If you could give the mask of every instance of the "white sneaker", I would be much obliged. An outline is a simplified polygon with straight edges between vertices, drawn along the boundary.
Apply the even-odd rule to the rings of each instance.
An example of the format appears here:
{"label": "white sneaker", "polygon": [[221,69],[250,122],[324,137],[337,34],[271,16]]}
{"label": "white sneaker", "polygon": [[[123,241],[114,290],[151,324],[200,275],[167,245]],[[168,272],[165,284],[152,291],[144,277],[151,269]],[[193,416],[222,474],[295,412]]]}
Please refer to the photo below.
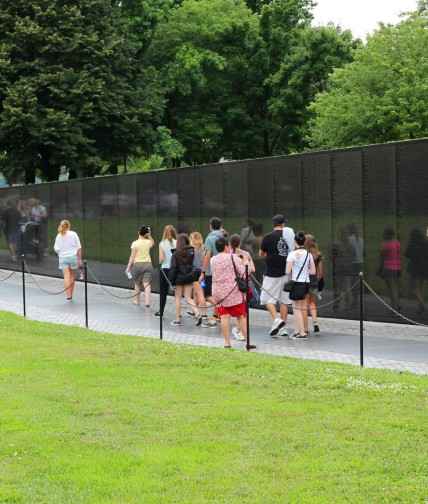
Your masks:
{"label": "white sneaker", "polygon": [[286,328],[284,325],[278,332],[278,336],[288,337],[288,333]]}
{"label": "white sneaker", "polygon": [[276,336],[279,331],[285,324],[285,322],[280,318],[278,317],[275,319],[270,332],[270,336]]}
{"label": "white sneaker", "polygon": [[241,333],[243,332],[239,331],[237,327],[234,327],[232,330],[232,334],[233,334],[236,340],[241,341],[245,341],[245,336]]}

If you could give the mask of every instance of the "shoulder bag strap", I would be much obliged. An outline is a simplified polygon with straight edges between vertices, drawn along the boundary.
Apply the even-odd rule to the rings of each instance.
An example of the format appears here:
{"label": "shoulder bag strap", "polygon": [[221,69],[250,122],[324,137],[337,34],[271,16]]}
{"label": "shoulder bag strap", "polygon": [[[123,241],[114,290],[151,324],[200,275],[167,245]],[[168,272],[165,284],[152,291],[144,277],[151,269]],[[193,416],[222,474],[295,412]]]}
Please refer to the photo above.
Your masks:
{"label": "shoulder bag strap", "polygon": [[237,271],[233,257],[233,254],[231,254],[231,258],[235,274],[236,277],[240,276],[239,275]]}
{"label": "shoulder bag strap", "polygon": [[300,275],[302,271],[307,259],[308,259],[308,256],[309,254],[307,250],[307,255],[303,264],[299,272],[299,273],[296,278],[296,282],[297,282]]}

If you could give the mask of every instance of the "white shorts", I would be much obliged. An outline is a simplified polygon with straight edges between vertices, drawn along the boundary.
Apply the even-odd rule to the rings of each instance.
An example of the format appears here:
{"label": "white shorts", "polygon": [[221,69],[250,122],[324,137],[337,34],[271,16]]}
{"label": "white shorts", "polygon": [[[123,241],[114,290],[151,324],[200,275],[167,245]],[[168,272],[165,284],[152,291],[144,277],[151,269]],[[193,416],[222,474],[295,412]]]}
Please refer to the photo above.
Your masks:
{"label": "white shorts", "polygon": [[283,291],[283,287],[286,281],[288,281],[289,277],[288,274],[280,277],[272,277],[264,276],[263,281],[260,298],[260,305],[271,304],[275,304],[279,302],[283,304],[290,304],[289,293]]}

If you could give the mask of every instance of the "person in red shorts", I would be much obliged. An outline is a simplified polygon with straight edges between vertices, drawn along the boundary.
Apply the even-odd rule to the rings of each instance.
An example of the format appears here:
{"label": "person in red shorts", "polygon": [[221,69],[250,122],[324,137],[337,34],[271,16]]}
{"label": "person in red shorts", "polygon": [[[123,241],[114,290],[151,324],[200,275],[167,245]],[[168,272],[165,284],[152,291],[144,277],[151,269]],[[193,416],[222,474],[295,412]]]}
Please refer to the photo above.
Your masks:
{"label": "person in red shorts", "polygon": [[[239,329],[245,337],[248,349],[255,349],[256,345],[248,345],[246,322],[246,310],[245,293],[240,292],[237,285],[235,271],[233,265],[230,246],[228,239],[223,237],[216,240],[215,245],[218,255],[212,257],[210,262],[212,273],[212,292],[215,302],[218,303],[218,311],[221,322],[221,327],[225,342],[225,348],[231,348],[230,339],[230,317],[236,317]],[[238,256],[234,255],[233,258],[238,274],[243,276],[245,272],[245,264]]]}

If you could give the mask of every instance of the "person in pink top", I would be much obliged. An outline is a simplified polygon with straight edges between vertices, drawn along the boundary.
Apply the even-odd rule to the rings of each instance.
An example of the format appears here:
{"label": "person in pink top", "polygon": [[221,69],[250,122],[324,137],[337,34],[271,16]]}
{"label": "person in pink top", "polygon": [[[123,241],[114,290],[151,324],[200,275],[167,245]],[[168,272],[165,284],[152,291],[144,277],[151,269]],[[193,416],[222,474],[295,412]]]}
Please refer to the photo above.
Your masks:
{"label": "person in pink top", "polygon": [[245,263],[236,255],[231,256],[231,250],[228,239],[223,237],[216,240],[215,245],[218,254],[212,257],[210,262],[212,273],[212,292],[215,302],[218,303],[218,312],[220,316],[221,323],[221,327],[225,341],[225,348],[231,348],[230,339],[230,320],[231,316],[236,318],[240,332],[244,335],[248,349],[255,349],[256,345],[248,345],[246,321],[246,308],[245,293],[240,292],[237,285],[235,271],[233,266],[232,257],[238,274],[243,276],[245,272]]}
{"label": "person in pink top", "polygon": [[383,277],[387,286],[391,302],[392,307],[396,312],[401,311],[401,307],[399,305],[399,279],[401,275],[401,244],[395,237],[395,233],[392,226],[388,226],[384,229],[383,236],[384,242],[381,247],[380,252],[380,258],[383,268]]}

